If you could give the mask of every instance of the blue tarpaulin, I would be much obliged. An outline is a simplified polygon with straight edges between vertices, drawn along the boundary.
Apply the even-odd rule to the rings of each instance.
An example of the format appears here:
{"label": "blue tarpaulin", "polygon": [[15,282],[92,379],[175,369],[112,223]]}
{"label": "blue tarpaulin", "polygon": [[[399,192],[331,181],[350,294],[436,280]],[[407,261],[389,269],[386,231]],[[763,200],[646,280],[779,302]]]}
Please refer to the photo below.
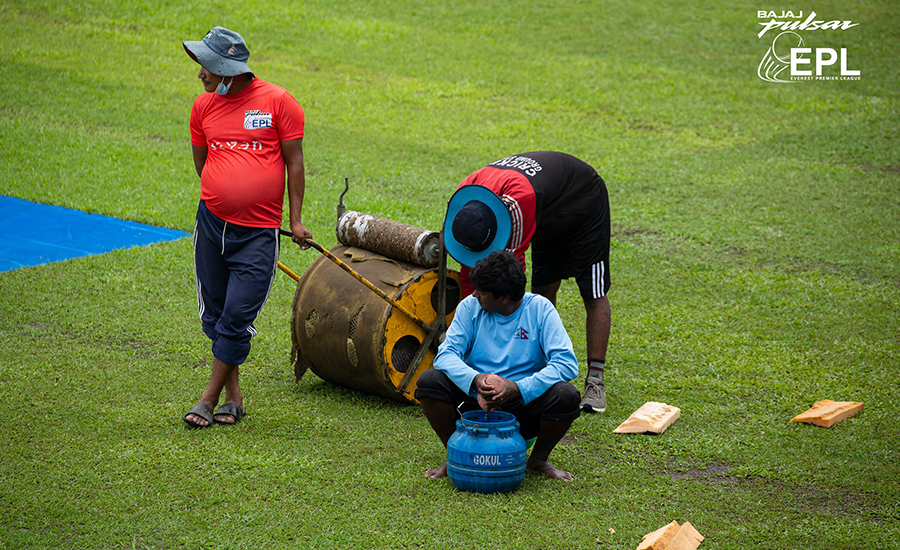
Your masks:
{"label": "blue tarpaulin", "polygon": [[190,234],[182,231],[147,225],[96,214],[91,214],[61,207],[41,204],[6,196],[0,196],[0,272],[126,248],[179,239]]}

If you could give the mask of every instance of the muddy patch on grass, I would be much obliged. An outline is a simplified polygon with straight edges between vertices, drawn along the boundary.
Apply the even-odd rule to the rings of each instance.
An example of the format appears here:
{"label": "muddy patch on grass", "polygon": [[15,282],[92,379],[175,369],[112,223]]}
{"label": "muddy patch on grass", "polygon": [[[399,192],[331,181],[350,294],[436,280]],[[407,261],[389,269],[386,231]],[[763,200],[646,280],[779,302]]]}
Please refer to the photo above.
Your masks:
{"label": "muddy patch on grass", "polygon": [[666,472],[671,479],[680,480],[691,480],[704,481],[712,483],[740,483],[743,479],[727,474],[732,467],[726,463],[713,463],[701,468],[691,468],[685,471]]}
{"label": "muddy patch on grass", "polygon": [[893,173],[895,174],[900,173],[900,165],[895,165],[877,166],[867,163],[863,163],[859,166],[865,171],[870,172],[882,172]]}
{"label": "muddy patch on grass", "polygon": [[782,495],[777,501],[805,509],[815,510],[825,515],[860,518],[880,524],[883,520],[873,495],[856,492],[850,492],[818,485],[808,485],[798,486],[772,479],[756,476],[740,476],[733,472],[734,466],[725,462],[714,462],[709,464],[692,468],[675,467],[671,465],[667,468],[660,469],[660,473],[674,480],[707,484],[711,486],[726,486],[743,487],[753,491],[762,491],[771,495]]}

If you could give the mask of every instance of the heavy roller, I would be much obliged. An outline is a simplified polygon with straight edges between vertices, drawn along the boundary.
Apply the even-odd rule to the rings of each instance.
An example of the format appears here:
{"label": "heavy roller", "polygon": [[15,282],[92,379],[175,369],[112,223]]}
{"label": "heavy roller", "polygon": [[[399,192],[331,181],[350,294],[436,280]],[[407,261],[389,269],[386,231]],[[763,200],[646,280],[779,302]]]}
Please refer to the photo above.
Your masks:
{"label": "heavy roller", "polygon": [[430,367],[460,299],[459,272],[447,269],[441,234],[403,223],[344,209],[343,198],[349,187],[346,183],[338,205],[337,237],[339,244],[328,250],[310,239],[306,242],[321,253],[300,278],[281,267],[298,280],[292,307],[292,361],[297,381],[309,370],[328,382],[402,402],[415,403],[414,393],[419,375]]}

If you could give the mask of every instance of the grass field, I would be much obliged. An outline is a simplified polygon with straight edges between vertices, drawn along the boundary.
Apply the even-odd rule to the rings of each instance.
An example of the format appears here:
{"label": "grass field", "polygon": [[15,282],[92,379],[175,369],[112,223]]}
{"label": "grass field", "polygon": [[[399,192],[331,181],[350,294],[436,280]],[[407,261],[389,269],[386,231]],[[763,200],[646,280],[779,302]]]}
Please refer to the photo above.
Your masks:
{"label": "grass field", "polygon": [[[340,2],[119,0],[0,0],[0,194],[190,231],[200,189],[190,156],[188,118],[192,101],[203,90],[180,41],[200,39],[214,24],[236,29],[247,38],[255,73],[292,91],[306,111],[307,224],[321,243],[332,247],[335,206],[346,176],[352,182],[347,207],[437,230],[450,192],[469,172],[508,154],[539,149],[565,150],[595,165],[609,186],[613,220],[609,410],[577,420],[550,460],[576,476],[569,484],[529,476],[519,491],[504,495],[473,496],[422,475],[443,460],[442,450],[419,409],[329,385],[310,373],[296,384],[290,364],[291,279],[279,274],[242,377],[249,416],[238,427],[188,431],[179,417],[196,401],[209,376],[211,357],[196,316],[190,241],[186,240],[0,273],[0,548],[499,548],[634,549],[643,535],[673,520],[691,522],[706,538],[700,549],[900,549],[900,438],[897,379],[900,356],[900,76],[900,15],[888,0],[768,6],[751,2],[481,2],[461,5],[430,0]],[[757,9],[816,11],[821,20],[851,20],[859,25],[845,31],[806,31],[811,47],[845,48],[861,80],[764,83],[755,72],[774,35],[759,36]],[[617,436],[611,431],[642,403],[653,400],[679,406],[683,417],[661,436]],[[864,412],[829,429],[787,422],[817,399],[865,401]],[[583,310],[572,282],[563,285],[559,307],[580,359],[584,360]],[[300,274],[317,256],[284,242],[281,261]]]}

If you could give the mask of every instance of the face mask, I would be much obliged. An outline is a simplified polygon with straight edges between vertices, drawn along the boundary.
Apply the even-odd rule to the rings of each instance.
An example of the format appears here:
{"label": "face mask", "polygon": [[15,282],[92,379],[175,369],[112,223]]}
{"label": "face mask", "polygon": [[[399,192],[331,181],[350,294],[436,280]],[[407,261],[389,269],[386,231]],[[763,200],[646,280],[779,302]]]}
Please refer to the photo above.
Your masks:
{"label": "face mask", "polygon": [[221,95],[226,95],[230,89],[230,88],[233,83],[233,76],[227,85],[224,84],[224,76],[222,80],[215,90],[215,93]]}

